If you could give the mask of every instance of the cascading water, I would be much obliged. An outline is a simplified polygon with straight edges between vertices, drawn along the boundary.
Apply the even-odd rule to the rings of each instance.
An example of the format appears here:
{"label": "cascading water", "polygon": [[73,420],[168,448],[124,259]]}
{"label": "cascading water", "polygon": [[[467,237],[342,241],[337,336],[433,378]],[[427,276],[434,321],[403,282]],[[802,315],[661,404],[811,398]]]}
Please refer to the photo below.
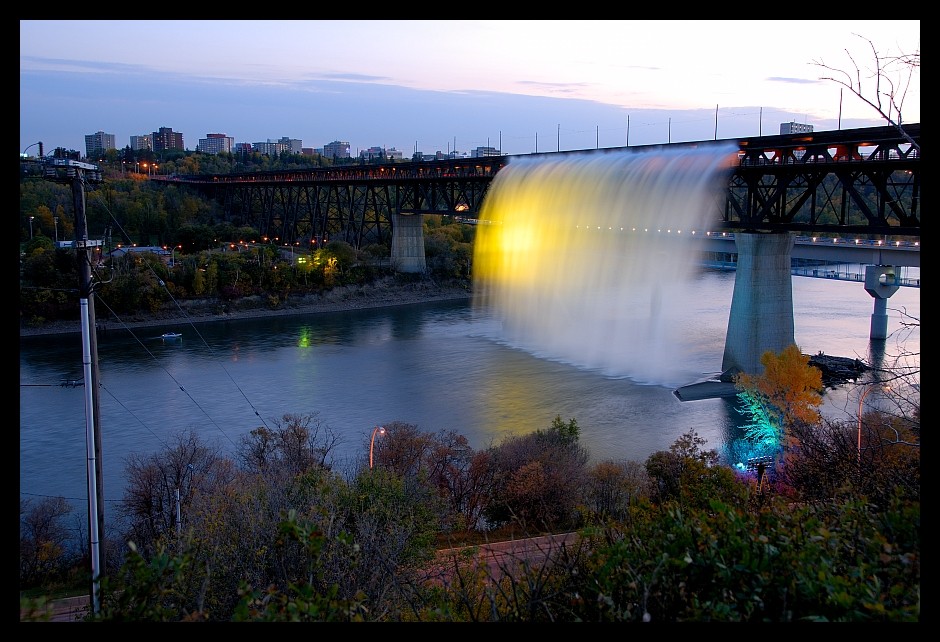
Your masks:
{"label": "cascading water", "polygon": [[675,386],[687,384],[692,373],[683,368],[682,327],[689,323],[684,302],[701,255],[690,245],[721,209],[738,147],[719,144],[702,148],[604,152],[556,157],[516,157],[496,175],[482,205],[474,252],[474,277],[478,303],[491,309],[502,324],[502,340],[537,356],[652,385]]}

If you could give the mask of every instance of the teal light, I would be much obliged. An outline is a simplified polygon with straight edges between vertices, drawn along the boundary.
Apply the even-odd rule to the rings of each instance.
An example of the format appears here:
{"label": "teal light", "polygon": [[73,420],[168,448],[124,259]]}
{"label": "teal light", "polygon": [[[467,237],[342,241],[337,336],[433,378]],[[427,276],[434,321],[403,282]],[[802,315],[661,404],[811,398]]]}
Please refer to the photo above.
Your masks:
{"label": "teal light", "polygon": [[748,392],[744,391],[737,394],[739,402],[739,411],[746,419],[747,423],[743,426],[744,438],[740,439],[729,445],[729,454],[727,461],[734,462],[734,467],[739,470],[747,470],[749,462],[769,457],[773,458],[781,450],[783,437],[782,424],[779,416],[758,397]]}

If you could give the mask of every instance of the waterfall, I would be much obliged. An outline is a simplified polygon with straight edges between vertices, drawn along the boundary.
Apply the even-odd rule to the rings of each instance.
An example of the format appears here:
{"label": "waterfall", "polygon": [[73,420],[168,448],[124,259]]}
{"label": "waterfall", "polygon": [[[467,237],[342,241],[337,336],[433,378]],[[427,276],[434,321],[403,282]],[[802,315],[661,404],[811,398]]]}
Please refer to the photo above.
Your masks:
{"label": "waterfall", "polygon": [[501,323],[502,340],[532,354],[646,384],[672,386],[688,383],[689,373],[682,368],[682,327],[690,322],[687,300],[700,257],[690,244],[714,221],[724,202],[738,147],[723,144],[698,148],[630,150],[574,155],[514,158],[494,177],[481,208],[474,247],[474,285],[479,305],[488,307]]}

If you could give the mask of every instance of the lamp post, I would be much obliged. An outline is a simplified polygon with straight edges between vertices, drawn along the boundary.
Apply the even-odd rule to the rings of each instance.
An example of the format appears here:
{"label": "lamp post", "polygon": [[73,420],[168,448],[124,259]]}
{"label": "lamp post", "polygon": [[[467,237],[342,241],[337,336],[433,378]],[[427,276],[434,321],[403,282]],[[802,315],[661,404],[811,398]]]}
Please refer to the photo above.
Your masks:
{"label": "lamp post", "polygon": [[380,426],[376,426],[372,432],[370,444],[369,457],[369,461],[370,469],[373,468],[373,453],[375,438],[377,433],[381,436],[385,434],[385,428]]}
{"label": "lamp post", "polygon": [[857,463],[860,468],[861,462],[862,421],[863,411],[863,402],[867,395],[874,389],[887,389],[887,387],[879,383],[868,385],[859,397],[858,420],[857,445]]}
{"label": "lamp post", "polygon": [[[171,260],[169,264],[171,268],[175,266],[175,251],[176,249],[180,249],[183,247],[180,245],[176,245],[171,248]],[[166,248],[168,247],[164,246],[163,250],[168,249]]]}
{"label": "lamp post", "polygon": [[58,217],[54,215],[55,236],[55,240],[57,247],[58,245],[58,233],[57,229]]}
{"label": "lamp post", "polygon": [[33,237],[33,221],[35,217],[30,215],[29,219],[30,231],[30,238],[32,241]]}

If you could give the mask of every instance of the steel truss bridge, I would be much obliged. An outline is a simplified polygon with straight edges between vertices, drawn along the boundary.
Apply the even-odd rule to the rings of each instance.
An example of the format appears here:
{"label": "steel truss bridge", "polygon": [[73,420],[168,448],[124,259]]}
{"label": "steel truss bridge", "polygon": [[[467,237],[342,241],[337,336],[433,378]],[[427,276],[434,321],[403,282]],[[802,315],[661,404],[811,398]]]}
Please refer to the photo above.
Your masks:
{"label": "steel truss bridge", "polygon": [[[904,136],[895,126],[734,139],[740,149],[724,201],[716,203],[713,230],[880,236],[920,236],[920,125],[904,125]],[[287,244],[315,247],[328,240],[344,240],[358,249],[373,243],[386,244],[391,240],[393,215],[428,214],[454,216],[466,221],[477,219],[489,185],[498,172],[517,156],[486,157],[369,165],[360,164],[301,170],[218,175],[151,177],[152,181],[193,188],[218,200],[226,223],[256,228],[262,236]],[[670,149],[727,145],[728,140],[706,141],[531,154],[524,157],[553,157],[631,152],[646,153]]]}

